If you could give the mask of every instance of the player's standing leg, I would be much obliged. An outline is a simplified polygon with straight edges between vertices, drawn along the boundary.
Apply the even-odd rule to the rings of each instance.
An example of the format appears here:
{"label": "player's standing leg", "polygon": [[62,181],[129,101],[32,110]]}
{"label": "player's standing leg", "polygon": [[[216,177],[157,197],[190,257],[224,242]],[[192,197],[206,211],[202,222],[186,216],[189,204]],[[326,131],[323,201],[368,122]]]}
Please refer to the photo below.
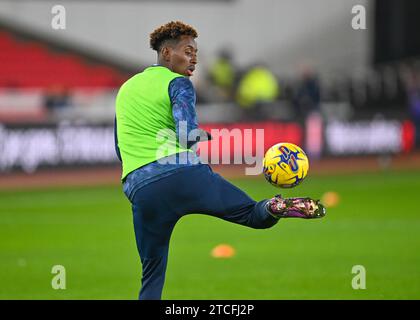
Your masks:
{"label": "player's standing leg", "polygon": [[139,295],[139,299],[144,300],[160,300],[164,283],[168,257],[169,243],[172,232],[178,218],[163,199],[159,199],[159,184],[152,184],[143,188],[137,192],[132,202],[133,218],[137,248],[141,259],[142,267],[142,287]]}

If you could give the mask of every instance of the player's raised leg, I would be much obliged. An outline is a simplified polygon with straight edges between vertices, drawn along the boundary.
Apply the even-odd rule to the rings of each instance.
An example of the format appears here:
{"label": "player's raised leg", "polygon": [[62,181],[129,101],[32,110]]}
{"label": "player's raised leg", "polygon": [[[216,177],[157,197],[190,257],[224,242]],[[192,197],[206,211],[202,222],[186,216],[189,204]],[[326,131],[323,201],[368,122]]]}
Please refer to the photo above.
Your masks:
{"label": "player's raised leg", "polygon": [[320,217],[325,214],[325,210],[319,202],[308,198],[297,198],[283,199],[277,196],[272,199],[265,199],[257,202],[252,199],[244,192],[214,172],[207,165],[200,168],[189,172],[189,178],[191,189],[187,195],[192,199],[186,199],[186,203],[192,203],[186,207],[185,213],[202,213],[218,217],[228,221],[258,229],[269,228],[276,224],[281,217],[293,217],[311,218]]}

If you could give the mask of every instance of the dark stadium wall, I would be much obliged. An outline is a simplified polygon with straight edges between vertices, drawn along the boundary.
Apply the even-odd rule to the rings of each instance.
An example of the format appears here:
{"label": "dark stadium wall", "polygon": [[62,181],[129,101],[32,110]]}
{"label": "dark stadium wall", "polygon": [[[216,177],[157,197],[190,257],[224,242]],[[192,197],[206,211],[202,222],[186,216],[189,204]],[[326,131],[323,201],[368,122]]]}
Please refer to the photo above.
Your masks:
{"label": "dark stadium wall", "polygon": [[420,39],[418,32],[420,29],[420,21],[419,17],[420,11],[420,2],[413,0],[402,0],[398,1],[388,0],[376,0],[375,5],[375,25],[374,48],[373,63],[378,64],[416,56],[420,56]]}

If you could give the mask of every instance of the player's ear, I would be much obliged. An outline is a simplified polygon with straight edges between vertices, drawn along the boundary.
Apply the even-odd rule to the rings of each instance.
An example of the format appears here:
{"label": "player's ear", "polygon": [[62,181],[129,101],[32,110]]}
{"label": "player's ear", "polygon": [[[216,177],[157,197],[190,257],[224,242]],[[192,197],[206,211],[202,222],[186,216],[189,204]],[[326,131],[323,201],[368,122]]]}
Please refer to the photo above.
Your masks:
{"label": "player's ear", "polygon": [[165,47],[162,47],[161,51],[161,55],[164,61],[170,61],[171,52],[172,48],[168,46],[163,46]]}

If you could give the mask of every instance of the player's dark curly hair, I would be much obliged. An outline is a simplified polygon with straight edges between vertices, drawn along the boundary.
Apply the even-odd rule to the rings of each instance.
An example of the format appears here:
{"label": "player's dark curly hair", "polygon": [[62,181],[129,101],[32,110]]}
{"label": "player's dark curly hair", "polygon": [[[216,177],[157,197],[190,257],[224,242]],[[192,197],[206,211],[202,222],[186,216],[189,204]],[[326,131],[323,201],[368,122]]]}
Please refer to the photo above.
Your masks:
{"label": "player's dark curly hair", "polygon": [[166,24],[159,27],[153,31],[150,35],[150,46],[153,50],[158,51],[160,50],[163,43],[168,40],[179,40],[180,37],[184,35],[191,36],[194,38],[198,37],[197,31],[191,26],[180,21],[172,21]]}

